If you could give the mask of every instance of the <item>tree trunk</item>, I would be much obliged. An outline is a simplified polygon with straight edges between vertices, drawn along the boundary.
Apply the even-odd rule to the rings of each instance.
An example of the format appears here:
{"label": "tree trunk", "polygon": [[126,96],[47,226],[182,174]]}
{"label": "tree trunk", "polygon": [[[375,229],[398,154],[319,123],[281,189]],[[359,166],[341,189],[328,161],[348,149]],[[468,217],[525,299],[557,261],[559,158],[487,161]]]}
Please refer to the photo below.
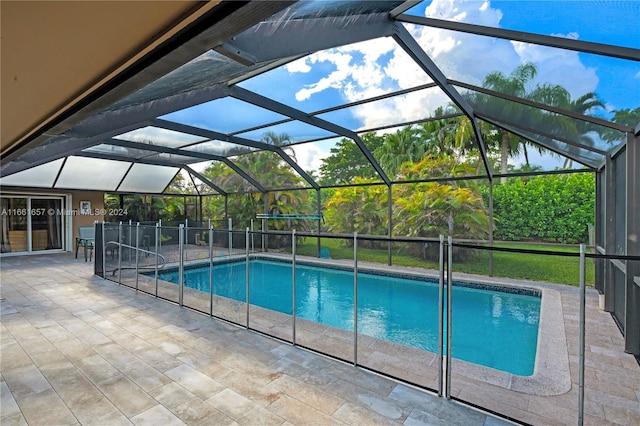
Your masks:
{"label": "tree trunk", "polygon": [[[501,174],[506,174],[508,170],[509,145],[509,136],[507,132],[503,130],[502,134],[501,151]],[[506,176],[501,178],[501,183],[505,183],[507,179],[506,180]]]}

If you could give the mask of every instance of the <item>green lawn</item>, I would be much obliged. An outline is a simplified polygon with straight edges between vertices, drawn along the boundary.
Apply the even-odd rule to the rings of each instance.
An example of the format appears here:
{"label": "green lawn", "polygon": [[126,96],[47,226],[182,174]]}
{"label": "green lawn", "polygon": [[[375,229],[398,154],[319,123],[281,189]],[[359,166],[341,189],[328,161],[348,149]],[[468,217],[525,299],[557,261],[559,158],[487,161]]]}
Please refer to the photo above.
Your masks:
{"label": "green lawn", "polygon": [[[498,277],[504,277],[567,284],[575,286],[579,285],[579,258],[568,257],[500,252],[493,252],[493,276]],[[453,271],[484,275],[488,275],[488,266],[489,252],[480,250],[473,259],[463,262],[454,262]],[[432,269],[438,269],[438,259],[423,260],[404,254],[401,245],[394,245],[393,260],[393,265],[422,267]],[[353,259],[353,249],[345,245],[341,240],[324,238],[321,245],[329,249],[333,259]],[[387,264],[388,257],[387,250],[370,249],[358,247],[358,260]],[[578,252],[578,248],[549,246],[530,244],[504,244],[499,247],[504,247],[550,251]],[[304,242],[297,245],[297,254],[316,256],[316,240],[308,237]],[[586,278],[587,285],[593,285],[595,273],[593,260],[587,259]]]}

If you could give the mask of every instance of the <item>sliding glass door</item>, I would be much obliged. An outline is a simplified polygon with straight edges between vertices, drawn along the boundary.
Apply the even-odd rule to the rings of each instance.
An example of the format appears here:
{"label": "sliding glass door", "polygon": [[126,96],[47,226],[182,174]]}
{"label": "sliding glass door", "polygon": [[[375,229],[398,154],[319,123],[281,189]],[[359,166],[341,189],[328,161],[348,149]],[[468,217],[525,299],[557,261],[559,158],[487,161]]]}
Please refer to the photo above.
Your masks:
{"label": "sliding glass door", "polygon": [[48,250],[58,250],[63,248],[62,244],[63,240],[63,229],[62,224],[63,220],[62,209],[62,199],[47,199],[31,198],[31,209],[32,213],[31,218],[31,247],[32,251]]}
{"label": "sliding glass door", "polygon": [[0,201],[0,253],[24,253],[51,250],[60,250],[64,248],[64,232],[63,197],[58,197],[1,196]]}

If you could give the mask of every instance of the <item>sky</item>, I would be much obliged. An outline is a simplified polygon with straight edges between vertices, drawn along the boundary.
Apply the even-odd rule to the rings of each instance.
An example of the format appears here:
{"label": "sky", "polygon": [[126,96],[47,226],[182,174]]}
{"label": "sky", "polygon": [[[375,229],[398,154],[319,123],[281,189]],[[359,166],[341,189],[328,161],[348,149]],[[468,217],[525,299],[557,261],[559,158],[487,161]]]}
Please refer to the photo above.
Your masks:
{"label": "sky", "polygon": [[[560,84],[575,98],[588,92],[596,92],[608,109],[597,113],[610,118],[612,110],[640,107],[640,64],[634,62],[517,42],[412,25],[405,26],[448,78],[480,86],[486,74],[498,70],[507,75],[520,64],[530,61],[538,65],[538,73],[533,84]],[[325,108],[427,83],[431,80],[390,37],[318,52],[241,83],[241,86],[307,112],[314,112]],[[409,14],[596,42],[640,48],[640,1],[588,0],[563,1],[435,0],[424,2],[407,12]],[[436,107],[448,104],[448,99],[438,87],[379,102],[321,116],[351,129],[371,128],[391,123],[390,118],[407,120],[427,118]],[[333,145],[332,141],[298,145],[295,149],[297,158],[304,170],[317,170]],[[298,141],[327,136],[326,132],[298,122],[267,130],[288,133]],[[562,164],[562,160],[532,153],[531,162],[551,169]],[[258,135],[244,135],[259,139]]]}

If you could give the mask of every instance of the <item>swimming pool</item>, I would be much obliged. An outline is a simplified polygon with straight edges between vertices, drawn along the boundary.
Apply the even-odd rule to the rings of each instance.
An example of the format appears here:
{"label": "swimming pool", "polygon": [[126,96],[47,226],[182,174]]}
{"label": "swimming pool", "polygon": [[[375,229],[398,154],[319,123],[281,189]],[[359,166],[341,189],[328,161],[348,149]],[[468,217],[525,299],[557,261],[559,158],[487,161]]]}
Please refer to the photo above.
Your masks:
{"label": "swimming pool", "polygon": [[[463,283],[454,283],[452,290],[452,357],[519,375],[527,376],[533,374],[536,354],[541,299],[539,293],[530,290],[489,287],[481,288]],[[437,353],[438,335],[438,282],[432,279],[358,272],[358,333]],[[353,271],[308,265],[296,263],[296,315],[300,318],[347,330],[353,331]],[[250,260],[250,304],[291,315],[292,311],[292,272],[290,263],[259,259]],[[213,294],[241,301],[246,301],[246,263],[242,261],[213,264]],[[208,265],[184,270],[184,286],[209,293],[209,269]],[[178,270],[168,270],[159,274],[159,279],[178,284]]]}

